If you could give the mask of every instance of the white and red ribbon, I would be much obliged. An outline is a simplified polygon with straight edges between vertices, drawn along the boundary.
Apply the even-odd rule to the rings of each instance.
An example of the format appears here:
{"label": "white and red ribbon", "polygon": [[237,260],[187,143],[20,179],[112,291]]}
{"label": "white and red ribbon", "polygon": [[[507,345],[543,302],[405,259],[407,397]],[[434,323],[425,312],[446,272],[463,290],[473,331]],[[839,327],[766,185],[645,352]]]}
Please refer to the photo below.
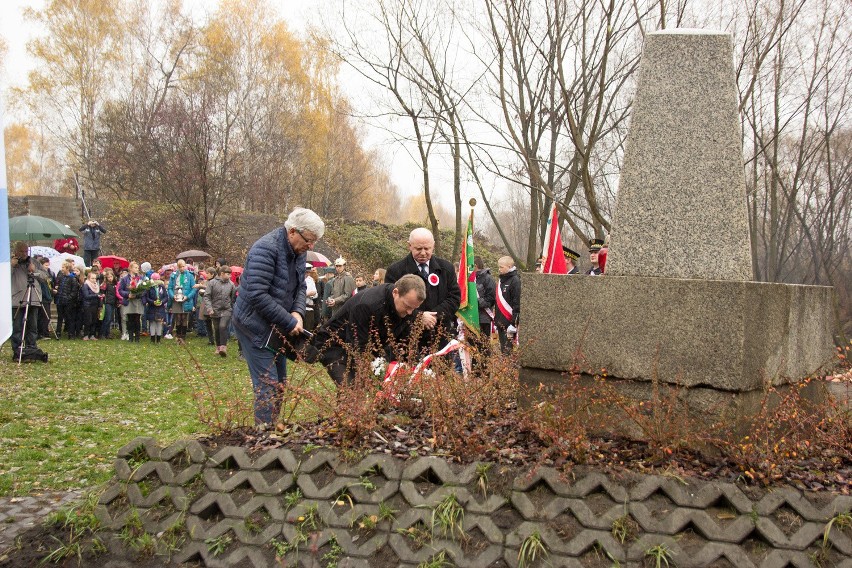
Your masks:
{"label": "white and red ribbon", "polygon": [[[391,361],[387,367],[383,383],[382,389],[377,393],[377,397],[398,400],[399,382],[406,374],[402,372],[405,368],[405,365],[396,361]],[[453,339],[445,346],[437,352],[426,355],[415,367],[408,376],[408,385],[415,383],[419,380],[422,373],[430,364],[434,358],[445,355],[457,350],[463,345],[458,339]],[[398,380],[394,380],[398,374],[399,376]]]}

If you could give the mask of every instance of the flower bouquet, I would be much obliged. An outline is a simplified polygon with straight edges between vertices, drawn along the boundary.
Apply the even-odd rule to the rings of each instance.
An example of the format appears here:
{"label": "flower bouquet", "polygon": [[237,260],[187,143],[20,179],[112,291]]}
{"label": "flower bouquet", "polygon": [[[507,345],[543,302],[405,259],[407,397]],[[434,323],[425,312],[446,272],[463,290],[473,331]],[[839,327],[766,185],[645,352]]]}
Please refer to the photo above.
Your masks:
{"label": "flower bouquet", "polygon": [[157,285],[154,281],[147,277],[145,277],[134,285],[132,282],[129,288],[130,293],[134,294],[136,297],[140,297],[143,295],[154,286]]}

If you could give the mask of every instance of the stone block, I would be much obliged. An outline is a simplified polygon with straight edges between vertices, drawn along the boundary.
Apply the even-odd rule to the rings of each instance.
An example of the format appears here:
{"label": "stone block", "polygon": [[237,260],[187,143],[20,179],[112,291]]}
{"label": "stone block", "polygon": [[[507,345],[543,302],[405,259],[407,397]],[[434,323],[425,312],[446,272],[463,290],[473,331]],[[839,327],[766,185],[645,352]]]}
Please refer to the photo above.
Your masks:
{"label": "stone block", "polygon": [[674,278],[697,278],[719,280],[753,280],[752,271],[737,89],[734,75],[732,42],[729,33],[673,29],[646,34],[628,135],[612,227],[607,273],[614,276],[668,276]]}
{"label": "stone block", "polygon": [[[835,362],[832,332],[834,328],[833,289],[828,287],[787,285],[768,283],[608,276],[604,278],[523,273],[522,282],[523,335],[520,361],[522,368],[567,371],[578,363],[595,374],[605,368],[609,376],[640,381],[650,381],[736,392],[761,389],[766,378],[776,385],[795,382]],[[553,313],[565,314],[566,318],[554,319]]]}

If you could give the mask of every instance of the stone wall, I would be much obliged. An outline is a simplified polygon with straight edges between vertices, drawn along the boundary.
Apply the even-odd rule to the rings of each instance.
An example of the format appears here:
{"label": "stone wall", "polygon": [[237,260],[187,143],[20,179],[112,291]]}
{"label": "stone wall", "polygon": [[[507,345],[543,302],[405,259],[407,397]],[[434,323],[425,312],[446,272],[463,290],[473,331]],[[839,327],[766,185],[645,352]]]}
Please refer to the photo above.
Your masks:
{"label": "stone wall", "polygon": [[[347,462],[334,450],[304,452],[276,449],[250,456],[243,448],[225,447],[209,454],[197,441],[184,441],[162,448],[151,438],[137,438],[122,448],[115,463],[116,478],[101,497],[96,514],[107,527],[119,532],[138,516],[147,532],[157,536],[160,543],[180,532],[187,538],[170,558],[173,565],[193,560],[208,566],[270,566],[275,564],[274,542],[285,551],[286,566],[363,566],[415,566],[444,555],[448,566],[519,566],[521,550],[538,541],[545,550],[531,566],[643,566],[650,558],[647,552],[665,546],[672,564],[683,568],[705,566],[810,566],[813,557],[828,565],[852,567],[852,531],[829,530],[825,547],[821,546],[830,519],[852,509],[852,497],[806,493],[790,488],[751,493],[734,484],[645,475],[613,476],[581,471],[565,477],[549,467],[523,472],[488,464],[455,465],[434,456],[405,461],[373,453]],[[441,530],[441,508],[456,515],[458,529]]]}

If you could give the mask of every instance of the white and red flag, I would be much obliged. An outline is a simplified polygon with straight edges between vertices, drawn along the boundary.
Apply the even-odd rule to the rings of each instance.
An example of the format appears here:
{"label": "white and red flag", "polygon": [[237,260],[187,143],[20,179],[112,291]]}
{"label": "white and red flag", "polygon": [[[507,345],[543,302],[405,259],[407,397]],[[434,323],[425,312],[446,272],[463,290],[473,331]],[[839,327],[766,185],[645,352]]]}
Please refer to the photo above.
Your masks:
{"label": "white and red flag", "polygon": [[547,222],[547,226],[544,241],[544,245],[542,254],[545,258],[541,273],[550,274],[567,274],[567,266],[563,252],[562,246],[557,206],[554,203],[550,217]]}

